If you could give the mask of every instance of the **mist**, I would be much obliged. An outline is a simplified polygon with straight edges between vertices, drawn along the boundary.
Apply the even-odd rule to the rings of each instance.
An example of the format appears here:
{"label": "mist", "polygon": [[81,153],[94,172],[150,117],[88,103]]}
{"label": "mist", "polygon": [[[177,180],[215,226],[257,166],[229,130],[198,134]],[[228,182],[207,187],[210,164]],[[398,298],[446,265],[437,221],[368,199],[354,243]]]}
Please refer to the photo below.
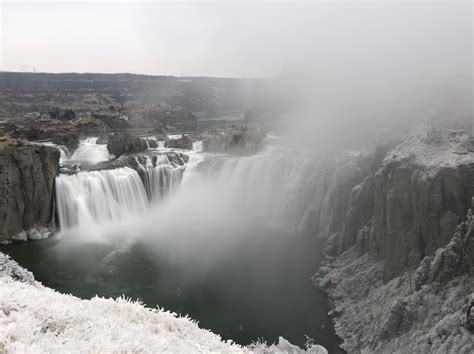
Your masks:
{"label": "mist", "polygon": [[420,126],[436,127],[471,128],[473,123],[472,104],[473,61],[472,12],[472,3],[466,2],[443,3],[425,2],[417,3],[400,2],[364,3],[311,3],[304,13],[288,11],[288,21],[292,30],[282,36],[280,51],[277,57],[284,58],[282,70],[274,82],[269,83],[269,96],[265,96],[259,104],[281,119],[281,132],[293,136],[295,141],[315,150],[330,150],[362,146],[379,142],[397,134],[402,137]]}
{"label": "mist", "polygon": [[474,220],[473,1],[357,1],[255,2],[4,1],[0,3],[0,311],[0,346],[7,351],[61,351],[242,352],[300,352],[301,345],[313,353],[474,352]]}
{"label": "mist", "polygon": [[[274,140],[267,141],[270,147],[256,156],[237,159],[203,177],[195,176],[186,182],[193,174],[192,167],[187,168],[182,186],[173,196],[153,206],[141,216],[102,225],[83,225],[76,233],[91,235],[94,240],[107,240],[113,235],[145,241],[157,249],[170,251],[177,264],[195,268],[203,264],[207,267],[220,260],[239,256],[232,253],[234,245],[260,228],[273,228],[293,232],[301,230],[306,209],[311,203],[312,194],[300,186],[316,167],[314,156],[318,154],[319,161],[345,149],[361,149],[393,137],[401,139],[418,126],[468,128],[472,125],[472,6],[471,2],[435,3],[428,2],[416,3],[334,3],[317,2],[313,3],[277,3],[201,4],[197,6],[185,4],[147,4],[140,8],[134,19],[148,18],[162,5],[167,12],[179,11],[182,21],[168,25],[177,31],[172,43],[160,43],[167,49],[188,45],[188,20],[205,27],[189,50],[189,54],[199,46],[200,55],[192,60],[214,63],[220,68],[253,67],[262,76],[268,76],[258,86],[246,87],[247,108],[270,113],[272,123],[268,129],[281,137],[279,141],[287,145],[284,152],[272,148]],[[140,37],[139,42],[154,43],[151,33]],[[192,72],[193,75],[213,75],[213,71]],[[298,174],[296,164],[311,172]],[[270,73],[262,69],[265,65],[272,68]],[[295,163],[289,156],[301,158]],[[225,76],[235,74],[231,69]],[[146,7],[149,15],[142,14]]]}
{"label": "mist", "polygon": [[[62,3],[32,4],[8,2],[2,5],[2,70],[17,70],[20,64],[50,72],[125,72],[166,75],[263,78],[270,79],[267,85],[243,88],[242,96],[247,97],[247,109],[271,110],[274,120],[279,118],[285,123],[281,130],[295,138],[319,149],[333,142],[356,145],[368,140],[381,140],[393,131],[405,132],[417,124],[454,125],[464,127],[472,125],[472,1],[438,2],[401,2],[323,2],[269,3],[263,2],[187,3],[147,2],[138,4],[124,3],[90,3],[84,4]],[[66,42],[72,44],[67,52],[61,49]],[[62,25],[63,31],[54,31],[56,25]],[[34,29],[17,28],[34,24]],[[81,32],[87,22],[87,32]],[[87,60],[93,57],[101,60]]]}

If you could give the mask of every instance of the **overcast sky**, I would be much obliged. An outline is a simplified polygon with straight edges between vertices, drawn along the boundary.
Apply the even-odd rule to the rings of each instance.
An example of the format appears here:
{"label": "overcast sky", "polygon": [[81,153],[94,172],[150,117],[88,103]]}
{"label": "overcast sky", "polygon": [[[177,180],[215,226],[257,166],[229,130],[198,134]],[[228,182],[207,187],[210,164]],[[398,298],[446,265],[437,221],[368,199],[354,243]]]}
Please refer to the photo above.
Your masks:
{"label": "overcast sky", "polygon": [[123,72],[188,76],[245,77],[268,77],[300,66],[300,70],[309,70],[308,66],[317,66],[320,72],[336,64],[349,70],[398,65],[422,76],[424,72],[467,71],[472,64],[472,2],[423,3],[418,4],[386,2],[316,3],[297,4],[291,3],[222,3],[110,2],[100,3],[87,1],[80,3],[56,2],[1,2],[0,70],[20,71],[22,65],[45,72]]}

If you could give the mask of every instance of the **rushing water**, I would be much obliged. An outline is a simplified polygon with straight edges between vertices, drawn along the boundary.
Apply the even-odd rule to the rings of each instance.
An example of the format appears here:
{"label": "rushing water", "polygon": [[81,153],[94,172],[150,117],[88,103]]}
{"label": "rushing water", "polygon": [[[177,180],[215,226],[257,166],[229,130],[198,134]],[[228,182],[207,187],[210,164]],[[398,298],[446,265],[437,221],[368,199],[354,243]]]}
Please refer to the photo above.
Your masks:
{"label": "rushing water", "polygon": [[57,212],[61,228],[68,229],[80,223],[84,224],[101,222],[108,219],[117,220],[133,214],[142,213],[147,209],[147,196],[142,182],[137,172],[130,168],[126,167],[111,170],[80,172],[73,175],[60,175],[56,180],[56,198]]}
{"label": "rushing water", "polygon": [[145,179],[144,183],[149,199],[154,201],[161,200],[169,194],[177,189],[181,182],[183,172],[182,168],[174,166],[170,161],[167,155],[159,155],[154,158],[147,157],[145,161],[145,166],[142,166],[145,173]]}
{"label": "rushing water", "polygon": [[62,156],[61,163],[66,163],[70,164],[77,163],[95,164],[109,160],[109,155],[106,144],[96,144],[97,138],[92,136],[91,138],[81,139],[79,146],[69,158],[66,156]]}
{"label": "rushing water", "polygon": [[[244,157],[202,154],[202,143],[196,141],[185,168],[175,164],[162,152],[138,159],[140,173],[128,167],[58,176],[56,180],[56,205],[61,231],[57,237],[28,244],[2,246],[2,250],[33,272],[38,280],[57,290],[85,298],[93,296],[125,296],[141,300],[148,306],[160,306],[198,320],[202,326],[241,344],[248,344],[260,338],[272,342],[282,336],[296,344],[303,345],[307,335],[331,351],[336,351],[338,340],[326,315],[329,309],[326,299],[309,281],[319,265],[321,246],[311,234],[306,221],[318,200],[318,167],[312,160],[273,144],[260,154]],[[82,143],[86,164],[104,158],[99,148],[89,146],[91,139]]]}

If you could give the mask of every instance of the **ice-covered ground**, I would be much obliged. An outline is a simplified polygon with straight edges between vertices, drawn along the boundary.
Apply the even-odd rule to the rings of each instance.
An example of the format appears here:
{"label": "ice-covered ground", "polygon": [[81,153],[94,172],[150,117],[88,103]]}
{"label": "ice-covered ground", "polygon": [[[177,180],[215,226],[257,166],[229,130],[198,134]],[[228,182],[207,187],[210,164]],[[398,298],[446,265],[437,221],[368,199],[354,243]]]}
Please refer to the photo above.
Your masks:
{"label": "ice-covered ground", "polygon": [[[107,299],[96,297],[90,300],[82,300],[71,295],[62,294],[43,286],[34,280],[34,275],[0,252],[0,352],[18,352],[33,353],[56,352],[142,352],[202,353],[215,352],[232,353],[236,352],[243,353],[257,352],[262,353],[297,353],[303,351],[281,338],[278,344],[270,346],[258,345],[243,347],[223,340],[217,335],[207,330],[199,328],[196,322],[188,318],[178,317],[174,314],[160,309],[149,309],[138,303],[123,299]],[[308,352],[319,354],[328,353],[322,346],[314,345],[309,348]]]}

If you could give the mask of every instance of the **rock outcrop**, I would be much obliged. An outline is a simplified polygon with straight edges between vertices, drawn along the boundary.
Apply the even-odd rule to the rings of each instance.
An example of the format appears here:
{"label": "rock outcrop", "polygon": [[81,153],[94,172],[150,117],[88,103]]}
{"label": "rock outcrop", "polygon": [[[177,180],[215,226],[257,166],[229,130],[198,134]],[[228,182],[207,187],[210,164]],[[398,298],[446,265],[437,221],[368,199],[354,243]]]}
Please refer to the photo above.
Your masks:
{"label": "rock outcrop", "polygon": [[107,138],[107,148],[110,154],[114,155],[117,158],[126,153],[134,153],[146,150],[148,148],[146,141],[134,135],[127,132],[110,133]]}
{"label": "rock outcrop", "polygon": [[55,144],[65,146],[70,157],[71,156],[72,156],[77,148],[79,147],[79,142],[78,135],[76,134],[59,134],[55,136],[50,140]]}
{"label": "rock outcrop", "polygon": [[474,193],[474,158],[472,154],[460,155],[454,154],[454,148],[461,137],[445,136],[435,142],[420,142],[420,137],[415,136],[399,146],[389,154],[375,176],[374,187],[374,221],[369,243],[369,255],[384,261],[384,272],[386,281],[401,274],[407,269],[414,269],[425,256],[434,254],[437,249],[447,245],[457,226],[464,218]]}
{"label": "rock outcrop", "polygon": [[266,135],[262,131],[246,127],[233,127],[221,132],[211,130],[201,134],[201,136],[203,143],[203,150],[209,152],[245,154],[251,154],[257,152],[263,145],[263,141]]}
{"label": "rock outcrop", "polygon": [[181,149],[192,150],[193,148],[193,144],[191,139],[186,135],[182,135],[180,138],[176,139],[170,139],[166,140],[164,146],[167,148],[172,148],[176,149],[177,148]]}
{"label": "rock outcrop", "polygon": [[366,352],[389,353],[398,352],[437,353],[471,353],[474,349],[472,293],[474,282],[472,277],[474,253],[474,220],[470,212],[466,221],[459,225],[447,246],[437,250],[435,255],[423,258],[416,271],[409,271],[385,283],[383,264],[373,259],[366,253],[361,257],[354,247],[340,255],[335,261],[324,265],[315,279],[320,286],[324,286],[335,302],[332,313],[335,317],[336,331],[344,340],[343,348],[348,352]]}
{"label": "rock outcrop", "polygon": [[104,134],[102,134],[97,137],[96,144],[103,145],[107,145],[108,141],[108,135]]}
{"label": "rock outcrop", "polygon": [[35,144],[27,144],[20,141],[10,140],[2,140],[0,144],[0,241],[7,241],[15,239],[26,240],[29,236],[26,232],[30,232],[32,237],[37,237],[36,232],[29,231],[34,228],[47,226],[53,214],[53,201],[54,181],[59,169],[59,161],[60,153],[56,148]]}
{"label": "rock outcrop", "polygon": [[[457,154],[458,145],[466,140],[467,134],[460,132],[430,132],[423,134],[416,134],[393,149],[388,146],[380,146],[374,150],[371,165],[368,171],[360,184],[354,183],[358,178],[343,180],[340,185],[342,189],[352,188],[343,221],[338,223],[343,224],[342,231],[332,227],[326,237],[335,232],[342,232],[338,254],[358,243],[358,238],[365,236],[365,246],[373,258],[383,261],[385,281],[402,274],[406,269],[415,269],[425,256],[432,255],[439,248],[447,245],[457,226],[463,219],[474,195],[474,154]],[[334,210],[321,202],[317,202],[315,210]],[[322,193],[327,193],[332,190],[327,186]],[[329,220],[328,225],[335,224],[326,216],[323,220]],[[359,231],[365,226],[366,230],[362,235]],[[359,168],[359,174],[363,174],[363,169]]]}

